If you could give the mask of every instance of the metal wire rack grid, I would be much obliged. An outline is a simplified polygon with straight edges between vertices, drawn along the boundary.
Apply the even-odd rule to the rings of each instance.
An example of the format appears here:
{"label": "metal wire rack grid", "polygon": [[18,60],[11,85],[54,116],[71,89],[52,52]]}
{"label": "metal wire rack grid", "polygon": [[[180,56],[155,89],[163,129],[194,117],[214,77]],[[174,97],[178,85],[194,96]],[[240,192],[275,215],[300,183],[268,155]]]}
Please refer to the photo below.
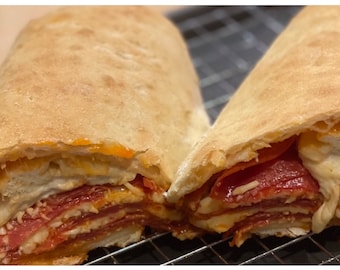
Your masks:
{"label": "metal wire rack grid", "polygon": [[[246,6],[210,7],[187,8],[168,14],[169,18],[177,25],[186,41],[195,66],[199,76],[204,103],[212,122],[214,121],[221,110],[242,81],[278,34],[282,31],[289,21],[302,7],[296,6],[271,7],[265,6]],[[170,233],[146,233],[144,240],[122,249],[114,248],[100,248],[92,251],[86,264],[127,264],[132,265],[143,264],[164,265],[207,264],[230,264],[234,265],[255,264],[340,264],[340,227],[330,228],[319,234],[310,234],[292,239],[286,238],[271,237],[263,239],[254,236],[239,248],[232,248],[228,246],[229,239],[224,239],[218,235],[208,235],[192,240],[181,241],[172,237]]]}

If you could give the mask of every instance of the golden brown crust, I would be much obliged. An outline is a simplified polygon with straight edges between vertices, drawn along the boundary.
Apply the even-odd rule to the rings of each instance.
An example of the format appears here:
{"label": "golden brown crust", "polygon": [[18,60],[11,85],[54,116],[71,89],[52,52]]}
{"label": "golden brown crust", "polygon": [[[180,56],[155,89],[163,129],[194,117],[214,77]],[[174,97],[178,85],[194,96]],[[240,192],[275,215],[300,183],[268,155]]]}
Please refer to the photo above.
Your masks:
{"label": "golden brown crust", "polygon": [[123,148],[133,152],[143,166],[157,168],[151,174],[158,183],[171,181],[178,166],[194,141],[208,127],[208,120],[202,106],[197,77],[184,42],[176,28],[160,14],[150,9],[142,7],[84,7],[64,7],[40,19],[34,20],[25,28],[17,39],[9,55],[0,70],[0,119],[3,128],[0,129],[0,162],[26,155],[27,148],[36,150],[39,145],[47,145],[51,148],[60,146],[60,144],[73,145],[82,140],[84,145],[103,145]]}
{"label": "golden brown crust", "polygon": [[272,143],[280,141],[309,129],[326,131],[340,118],[340,80],[338,74],[338,65],[340,58],[339,44],[340,40],[340,7],[323,7],[313,6],[304,8],[291,22],[275,41],[267,52],[244,81],[222,112],[207,135],[203,137],[191,153],[179,171],[177,179],[169,190],[168,195],[170,201],[176,201],[184,195],[191,192],[199,187],[204,183],[215,173],[231,167],[241,161],[249,161],[257,156],[257,150],[268,146]]}

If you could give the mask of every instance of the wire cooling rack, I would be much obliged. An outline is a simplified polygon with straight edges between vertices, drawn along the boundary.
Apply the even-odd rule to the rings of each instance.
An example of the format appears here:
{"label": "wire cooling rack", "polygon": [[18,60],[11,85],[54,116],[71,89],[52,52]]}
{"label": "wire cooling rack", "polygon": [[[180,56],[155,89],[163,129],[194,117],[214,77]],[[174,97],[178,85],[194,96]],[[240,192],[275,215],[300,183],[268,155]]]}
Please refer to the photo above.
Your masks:
{"label": "wire cooling rack", "polygon": [[[264,53],[275,37],[280,33],[290,20],[302,7],[296,6],[273,7],[243,6],[232,6],[228,7],[206,7],[186,8],[167,15],[180,29],[188,45],[194,63],[200,78],[202,93],[209,116],[213,122],[221,110],[239,85],[257,61]],[[228,242],[232,239],[224,239],[218,235],[207,235],[193,240],[181,241],[172,237],[170,233],[156,234],[146,234],[144,240],[122,249],[114,248],[99,248],[89,253],[87,264],[137,264],[168,265],[201,264],[230,264],[234,265],[247,264],[340,264],[340,227],[330,228],[319,234],[309,234],[295,239],[272,237],[261,239],[254,236],[239,248],[230,248]]]}

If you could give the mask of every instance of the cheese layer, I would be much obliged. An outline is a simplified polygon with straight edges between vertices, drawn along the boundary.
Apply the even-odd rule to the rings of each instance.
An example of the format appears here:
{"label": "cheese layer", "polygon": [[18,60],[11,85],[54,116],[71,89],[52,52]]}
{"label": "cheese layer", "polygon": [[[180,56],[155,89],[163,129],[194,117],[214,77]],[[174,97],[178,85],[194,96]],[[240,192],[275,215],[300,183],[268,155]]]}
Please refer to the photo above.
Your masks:
{"label": "cheese layer", "polygon": [[324,197],[324,202],[315,213],[313,216],[312,230],[317,233],[321,232],[335,215],[340,196],[340,192],[339,188],[340,182],[340,134],[334,130],[327,134],[323,134],[315,132],[307,132],[302,134],[299,140],[298,148],[300,157],[305,167],[319,183],[320,191]]}
{"label": "cheese layer", "polygon": [[[0,177],[0,191],[1,195],[0,208],[0,226],[4,224],[17,213],[26,209],[38,201],[51,195],[66,191],[72,190],[85,184],[92,185],[97,185],[109,183],[117,185],[122,185],[134,179],[137,174],[133,168],[134,164],[124,164],[128,161],[102,156],[104,155],[95,155],[88,156],[74,156],[70,155],[68,156],[56,155],[32,159],[20,159],[13,162],[2,163]],[[130,166],[130,170],[126,170],[126,166]]]}

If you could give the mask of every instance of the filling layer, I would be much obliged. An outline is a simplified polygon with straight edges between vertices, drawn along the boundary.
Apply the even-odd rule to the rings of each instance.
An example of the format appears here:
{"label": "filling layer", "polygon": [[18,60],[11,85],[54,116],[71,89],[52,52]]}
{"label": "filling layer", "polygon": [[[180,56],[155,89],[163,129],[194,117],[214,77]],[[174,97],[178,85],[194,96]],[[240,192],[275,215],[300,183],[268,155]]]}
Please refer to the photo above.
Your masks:
{"label": "filling layer", "polygon": [[189,210],[190,222],[194,225],[209,231],[223,233],[227,236],[234,235],[234,239],[230,244],[240,246],[252,233],[264,236],[269,235],[288,236],[297,235],[311,231],[313,213],[322,205],[323,197],[319,190],[319,184],[302,164],[298,154],[294,140],[289,140],[277,144],[270,148],[261,150],[255,166],[253,160],[247,164],[239,164],[242,168],[235,171],[235,167],[231,169],[232,173],[227,171],[215,176],[197,191],[187,196],[184,202]]}
{"label": "filling layer", "polygon": [[13,214],[26,209],[38,201],[54,194],[71,190],[79,187],[85,184],[92,185],[99,185],[109,183],[117,185],[121,185],[134,179],[137,174],[136,164],[126,159],[109,157],[101,154],[85,155],[70,155],[66,153],[53,154],[55,155],[33,158],[34,159],[22,158],[1,164],[0,175],[0,192],[1,196],[0,205],[0,226],[5,224],[11,218],[13,218]]}
{"label": "filling layer", "polygon": [[[119,186],[108,184],[92,186],[84,185],[73,190],[53,195],[20,212],[12,219],[0,228],[0,254],[1,262],[7,264],[23,263],[29,257],[58,250],[60,247],[79,246],[74,255],[78,254],[80,249],[85,253],[97,246],[93,244],[88,247],[88,242],[100,244],[104,238],[117,231],[121,231],[130,226],[134,226],[139,235],[145,226],[149,226],[157,230],[162,230],[172,231],[175,237],[194,237],[198,231],[185,224],[182,215],[174,208],[164,201],[163,190],[156,186],[150,179],[138,175],[133,181]],[[120,246],[124,246],[130,242],[119,240],[109,243]],[[126,240],[131,236],[126,235]]]}

